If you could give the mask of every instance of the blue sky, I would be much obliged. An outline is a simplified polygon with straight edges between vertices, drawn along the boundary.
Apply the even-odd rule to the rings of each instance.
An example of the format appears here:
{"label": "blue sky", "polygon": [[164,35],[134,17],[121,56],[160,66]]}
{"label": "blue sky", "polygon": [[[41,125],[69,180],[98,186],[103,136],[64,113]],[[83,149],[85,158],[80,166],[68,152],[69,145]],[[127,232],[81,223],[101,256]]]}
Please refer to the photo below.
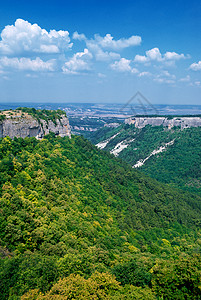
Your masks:
{"label": "blue sky", "polygon": [[194,1],[134,1],[41,1],[8,1],[0,5],[0,102],[98,102],[123,103],[138,91],[142,93],[154,104],[201,104],[201,1]]}

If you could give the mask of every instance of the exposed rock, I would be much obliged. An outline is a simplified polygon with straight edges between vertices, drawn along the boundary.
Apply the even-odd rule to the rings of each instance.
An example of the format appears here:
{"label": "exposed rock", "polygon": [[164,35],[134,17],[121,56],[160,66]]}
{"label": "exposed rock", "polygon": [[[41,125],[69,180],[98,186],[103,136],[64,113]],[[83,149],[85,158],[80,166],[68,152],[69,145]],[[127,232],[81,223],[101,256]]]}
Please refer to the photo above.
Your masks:
{"label": "exposed rock", "polygon": [[113,149],[109,152],[115,156],[118,156],[120,152],[127,148],[128,147],[130,143],[131,143],[136,139],[133,139],[129,140],[124,140],[118,143],[114,148],[115,149]]}
{"label": "exposed rock", "polygon": [[43,139],[44,135],[48,134],[52,132],[62,137],[67,136],[71,137],[70,127],[68,119],[65,114],[61,116],[61,118],[55,120],[55,124],[50,120],[47,121],[43,119],[38,120],[31,115],[18,110],[19,111],[4,111],[0,114],[6,116],[4,120],[0,121],[0,138],[8,136],[13,139],[15,137],[23,137],[21,138],[30,137],[35,137],[38,139]]}
{"label": "exposed rock", "polygon": [[79,127],[80,126],[70,126],[72,131],[76,130],[75,131],[77,130],[82,131],[90,131],[91,132],[96,131],[99,129],[95,128],[88,127],[88,125],[84,127],[83,126]]}
{"label": "exposed rock", "polygon": [[187,128],[190,127],[197,127],[201,126],[201,117],[175,117],[171,118],[171,119],[167,117],[139,117],[135,116],[137,117],[132,117],[125,120],[125,123],[130,125],[133,124],[134,124],[136,128],[142,128],[146,126],[146,125],[157,126],[161,126],[168,127],[168,129],[170,129],[175,126],[177,127],[181,127],[181,129]]}
{"label": "exposed rock", "polygon": [[139,160],[133,167],[133,168],[137,168],[143,166],[144,164],[150,157],[160,153],[164,151],[165,151],[168,146],[172,146],[174,143],[175,139],[167,143],[163,146],[162,146],[158,149],[153,150],[150,155],[143,160]]}
{"label": "exposed rock", "polygon": [[105,126],[103,127],[116,128],[121,125],[119,124],[121,123],[108,123],[103,125]]}

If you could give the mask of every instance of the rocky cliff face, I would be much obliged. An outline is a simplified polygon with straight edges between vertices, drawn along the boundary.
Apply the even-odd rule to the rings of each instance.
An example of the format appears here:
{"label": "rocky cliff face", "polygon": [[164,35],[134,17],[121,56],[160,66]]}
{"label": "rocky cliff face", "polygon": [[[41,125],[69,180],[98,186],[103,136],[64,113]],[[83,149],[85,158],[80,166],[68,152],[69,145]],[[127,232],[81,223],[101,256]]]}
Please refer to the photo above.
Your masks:
{"label": "rocky cliff face", "polygon": [[71,137],[70,127],[68,119],[64,113],[59,119],[55,119],[55,123],[50,120],[47,121],[43,119],[38,119],[28,113],[24,113],[19,110],[17,111],[4,111],[0,114],[4,119],[0,121],[0,138],[8,136],[13,139],[15,137],[23,137],[21,138],[30,137],[36,137],[37,139],[41,139],[48,133],[52,132],[62,137],[67,136]]}
{"label": "rocky cliff face", "polygon": [[175,126],[177,127],[181,127],[181,129],[187,128],[190,127],[197,127],[201,126],[201,117],[174,117],[171,119],[170,119],[166,117],[139,117],[135,116],[137,117],[132,117],[125,120],[125,123],[130,125],[133,124],[134,124],[136,128],[142,128],[146,126],[146,125],[157,126],[162,126],[167,127],[170,129]]}

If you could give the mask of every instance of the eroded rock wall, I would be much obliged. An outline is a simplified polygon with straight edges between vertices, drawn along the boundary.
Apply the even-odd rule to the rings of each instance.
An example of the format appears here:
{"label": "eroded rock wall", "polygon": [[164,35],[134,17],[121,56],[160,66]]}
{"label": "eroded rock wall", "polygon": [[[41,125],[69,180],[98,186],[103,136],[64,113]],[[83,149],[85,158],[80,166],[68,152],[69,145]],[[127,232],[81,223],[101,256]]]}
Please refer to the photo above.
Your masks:
{"label": "eroded rock wall", "polygon": [[178,125],[182,129],[190,127],[197,127],[201,126],[201,117],[174,117],[170,119],[166,117],[162,117],[158,116],[160,117],[132,117],[125,120],[125,123],[130,125],[133,124],[134,124],[136,128],[142,128],[146,126],[146,125],[157,126],[161,126],[161,125],[165,127],[171,128],[175,126],[178,127]]}
{"label": "eroded rock wall", "polygon": [[30,115],[26,114],[23,118],[23,116],[18,116],[8,117],[2,121],[0,123],[0,138],[8,136],[13,139],[15,137],[23,137],[21,138],[30,137],[36,137],[37,139],[41,139],[47,134],[51,132],[52,132],[62,137],[67,136],[71,137],[71,135],[69,123],[68,119],[64,114],[59,121],[57,118],[55,125],[52,121],[50,121],[46,122],[45,120],[41,120],[39,121]]}

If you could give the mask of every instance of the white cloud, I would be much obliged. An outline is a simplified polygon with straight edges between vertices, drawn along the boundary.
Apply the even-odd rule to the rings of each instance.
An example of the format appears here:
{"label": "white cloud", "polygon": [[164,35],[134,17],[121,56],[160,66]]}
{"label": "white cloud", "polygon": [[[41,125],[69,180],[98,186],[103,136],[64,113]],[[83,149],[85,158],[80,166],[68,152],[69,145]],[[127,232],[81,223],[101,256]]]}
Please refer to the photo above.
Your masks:
{"label": "white cloud", "polygon": [[93,57],[91,53],[90,53],[88,49],[84,49],[84,52],[79,52],[75,54],[74,53],[74,57],[79,58],[83,57],[88,58],[92,58]]}
{"label": "white cloud", "polygon": [[148,61],[148,58],[146,56],[136,55],[134,61],[137,62],[143,63]]}
{"label": "white cloud", "polygon": [[111,60],[120,59],[120,55],[118,53],[110,52],[105,51],[107,52],[105,52],[100,49],[99,49],[97,53],[96,51],[96,59],[99,61],[106,61]]}
{"label": "white cloud", "polygon": [[14,69],[24,71],[54,71],[55,60],[50,60],[45,62],[38,57],[37,58],[32,60],[29,58],[13,58],[3,57],[1,58],[0,59],[0,67],[6,69]]}
{"label": "white cloud", "polygon": [[84,40],[86,40],[86,36],[83,34],[79,34],[77,31],[73,33],[73,39],[81,41]]}
{"label": "white cloud", "polygon": [[32,24],[22,19],[17,19],[14,25],[9,25],[5,27],[1,33],[0,49],[0,53],[7,55],[11,55],[16,56],[20,55],[24,56],[26,52],[27,53],[60,53],[72,47],[72,43],[70,43],[69,32],[61,30],[58,31],[54,30],[47,31],[36,24]]}
{"label": "white cloud", "polygon": [[193,87],[197,86],[197,87],[201,86],[201,82],[199,81],[193,81],[195,82],[191,82],[190,81],[189,86],[193,86]]}
{"label": "white cloud", "polygon": [[157,83],[161,83],[174,84],[175,83],[176,77],[174,74],[170,74],[167,70],[163,70],[161,73],[155,76],[154,81],[159,82]]}
{"label": "white cloud", "polygon": [[126,58],[122,58],[118,61],[115,61],[114,63],[110,65],[111,68],[116,71],[123,72],[138,73],[138,70],[135,68],[133,68],[130,66],[131,60],[125,59]]}
{"label": "white cloud", "polygon": [[120,50],[128,47],[140,45],[141,43],[141,37],[139,36],[132,36],[129,38],[128,39],[122,38],[118,40],[114,40],[114,38],[110,35],[112,34],[107,34],[103,37],[99,36],[101,35],[96,34],[93,41],[92,39],[91,42],[95,42],[94,43],[99,45],[101,48],[105,49]]}
{"label": "white cloud", "polygon": [[189,57],[188,55],[186,56],[183,54],[178,54],[175,52],[166,52],[166,53],[162,55],[159,49],[160,48],[153,48],[153,49],[146,51],[146,55],[136,55],[134,59],[135,62],[141,63],[145,63],[153,61],[158,62],[166,62],[170,63],[176,61],[176,60],[185,59]]}
{"label": "white cloud", "polygon": [[92,43],[92,44],[87,42],[87,45],[90,50],[94,55],[96,59],[96,60],[101,61],[107,61],[111,60],[120,59],[120,55],[118,53],[112,52],[104,51],[96,44]]}
{"label": "white cloud", "polygon": [[171,79],[161,78],[159,77],[157,77],[153,80],[159,83],[163,83],[174,84],[175,82],[175,81]]}
{"label": "white cloud", "polygon": [[176,79],[176,76],[174,74],[170,74],[169,71],[165,70],[163,70],[159,76],[162,76],[167,78]]}
{"label": "white cloud", "polygon": [[189,82],[191,79],[189,75],[188,75],[185,77],[178,80],[181,82]]}
{"label": "white cloud", "polygon": [[39,77],[35,74],[26,73],[28,74],[24,75],[28,78],[37,78]]}
{"label": "white cloud", "polygon": [[178,60],[186,58],[184,55],[185,54],[178,54],[175,52],[166,52],[164,55],[164,60]]}
{"label": "white cloud", "polygon": [[79,52],[75,54],[74,55],[71,59],[66,62],[62,68],[63,72],[67,74],[78,74],[81,72],[90,70],[89,60],[93,57],[91,53],[90,53],[88,49],[84,49],[84,52]]}
{"label": "white cloud", "polygon": [[146,51],[147,59],[149,60],[160,61],[162,60],[162,56],[159,49],[157,48],[153,48],[153,49]]}
{"label": "white cloud", "polygon": [[73,39],[78,40],[85,40],[87,45],[91,46],[92,45],[98,45],[100,48],[109,50],[113,50],[117,51],[128,47],[140,45],[142,40],[140,36],[132,36],[127,39],[125,38],[123,38],[116,40],[114,38],[111,34],[107,34],[103,37],[98,34],[95,34],[93,39],[88,40],[84,34],[79,34],[77,31],[73,33]]}
{"label": "white cloud", "polygon": [[[139,45],[141,42],[141,37],[137,36],[132,36],[128,39],[122,38],[118,40],[116,40],[110,35],[112,34],[107,34],[103,37],[98,34],[94,35],[94,39],[87,39],[85,35],[83,34],[78,34],[76,31],[73,35],[73,38],[79,40],[84,40],[89,51],[93,53],[97,61],[103,61],[116,60],[121,58],[119,53],[113,52],[114,50],[118,51],[128,47],[135,46]],[[113,50],[113,51],[109,51],[109,50]]]}
{"label": "white cloud", "polygon": [[201,61],[197,62],[199,63],[195,63],[191,64],[189,68],[194,71],[200,71],[201,69]]}
{"label": "white cloud", "polygon": [[139,72],[138,77],[143,77],[147,76],[148,77],[152,76],[152,74],[150,72],[146,71],[140,73]]}
{"label": "white cloud", "polygon": [[106,75],[102,73],[99,73],[97,74],[99,78],[105,78],[106,76]]}
{"label": "white cloud", "polygon": [[143,63],[151,61],[160,61],[162,60],[162,56],[159,49],[157,48],[153,48],[153,49],[146,51],[146,56],[142,55],[136,55],[134,61],[137,62]]}

